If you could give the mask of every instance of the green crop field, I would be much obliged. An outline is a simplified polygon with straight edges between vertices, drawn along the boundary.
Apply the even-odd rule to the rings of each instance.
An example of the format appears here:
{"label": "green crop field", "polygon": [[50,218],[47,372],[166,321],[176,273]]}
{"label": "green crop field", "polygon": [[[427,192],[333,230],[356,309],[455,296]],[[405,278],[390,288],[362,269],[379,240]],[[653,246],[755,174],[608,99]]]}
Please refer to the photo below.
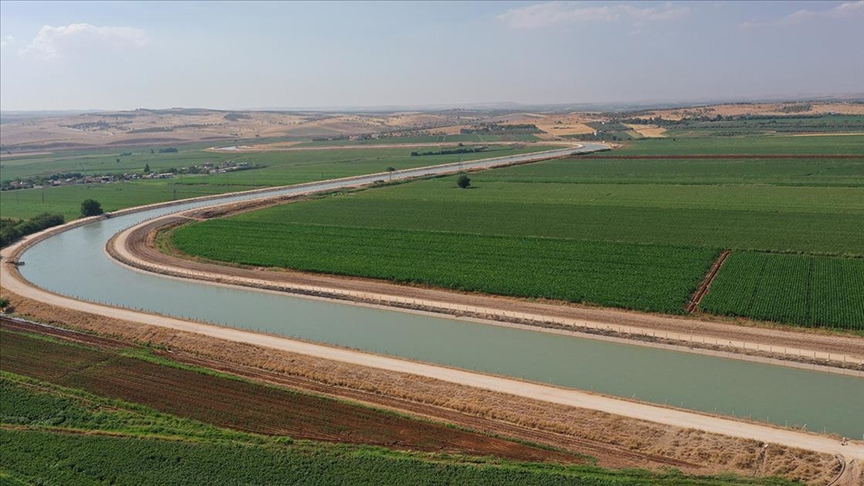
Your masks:
{"label": "green crop field", "polygon": [[662,126],[667,127],[666,137],[701,137],[716,136],[723,137],[745,135],[808,133],[864,133],[864,116],[856,115],[828,115],[815,117],[810,116],[766,117],[739,118],[708,121],[686,120],[679,122],[661,122]]}
{"label": "green crop field", "polygon": [[864,135],[834,135],[804,136],[782,135],[713,137],[695,138],[679,138],[673,137],[645,139],[625,142],[622,148],[602,154],[609,157],[625,155],[687,155],[698,154],[713,155],[730,154],[734,155],[759,154],[864,154]]}
{"label": "green crop field", "polygon": [[744,478],[727,476],[715,478],[689,477],[676,472],[656,473],[635,470],[607,471],[594,467],[561,466],[472,460],[467,461],[445,456],[421,456],[369,448],[354,449],[336,446],[303,444],[287,445],[276,443],[253,444],[227,441],[181,441],[150,437],[116,437],[34,430],[4,430],[0,431],[0,446],[4,451],[0,464],[4,474],[27,483],[54,484],[106,484],[131,485],[180,484],[196,485],[235,484],[379,485],[387,484],[438,485],[442,484],[483,485],[517,484],[524,485],[571,485],[594,486],[627,484],[634,485],[660,485],[791,484],[778,479]]}
{"label": "green crop field", "polygon": [[[456,189],[452,176],[331,197],[316,201],[293,204],[245,215],[241,219],[266,224],[285,222],[307,223],[326,222],[334,225],[544,237],[641,243],[680,244],[709,247],[811,252],[860,254],[864,245],[864,187],[792,187],[768,185],[761,174],[753,177],[759,183],[730,185],[614,184],[615,174],[604,174],[593,184],[553,182],[567,174],[576,180],[586,171],[593,174],[601,160],[564,159],[471,174],[473,189],[465,190]],[[864,178],[864,163],[846,168],[848,173]],[[698,175],[698,168],[692,168],[681,177]],[[625,161],[632,166],[655,162]],[[662,178],[663,167],[651,177]]]}
{"label": "green crop field", "polygon": [[735,252],[729,256],[700,306],[702,310],[717,314],[752,317],[757,319],[819,327],[832,327],[864,330],[864,259],[832,258],[747,252]]}
{"label": "green crop field", "polygon": [[864,133],[864,116],[858,115],[797,116],[793,115],[776,117],[740,117],[709,121],[691,120],[684,120],[676,122],[668,121],[660,121],[660,125],[667,128],[666,137],[725,137],[743,135],[785,134],[800,133]]}
{"label": "green crop field", "polygon": [[414,282],[455,289],[524,297],[538,297],[679,314],[716,256],[716,251],[662,246],[604,243],[540,238],[343,227],[306,224],[275,224],[232,220],[217,220],[177,229],[172,242],[181,251],[209,258],[259,266],[288,267],[309,271],[380,278],[401,282]]}
{"label": "green crop field", "polygon": [[62,214],[69,221],[80,217],[80,204],[86,199],[94,199],[100,202],[104,211],[109,212],[130,207],[173,200],[252,189],[248,186],[195,185],[179,184],[177,180],[154,180],[152,181],[134,181],[106,184],[92,184],[76,185],[53,188],[4,191],[0,194],[0,216],[26,219],[42,213]]}
{"label": "green crop field", "polygon": [[610,154],[618,154],[618,150],[610,152],[602,152],[588,158],[582,157],[548,161],[543,163],[500,169],[482,175],[484,181],[546,183],[665,184],[716,186],[726,188],[735,185],[850,186],[864,187],[864,157],[856,159],[815,159],[658,159],[614,159]]}
{"label": "green crop field", "polygon": [[144,180],[99,184],[88,184],[5,191],[0,192],[0,217],[27,218],[46,212],[63,214],[68,220],[78,217],[81,202],[88,198],[96,199],[108,211],[150,203],[271,186],[278,186],[371,173],[385,172],[389,166],[400,170],[417,167],[532,152],[553,148],[540,145],[532,145],[521,148],[495,146],[482,153],[420,157],[410,157],[411,149],[352,148],[336,150],[246,153],[228,154],[181,148],[177,154],[150,154],[148,150],[125,157],[117,157],[117,153],[76,155],[40,156],[2,161],[2,176],[4,180],[37,175],[43,176],[63,172],[79,172],[86,174],[125,172],[142,172],[146,163],[155,173],[171,168],[189,167],[209,162],[217,163],[228,160],[265,166],[258,169],[210,175],[192,175],[160,180]]}
{"label": "green crop field", "polygon": [[155,172],[163,168],[189,166],[209,162],[218,162],[235,158],[237,154],[204,151],[212,145],[204,144],[177,145],[178,153],[159,153],[158,149],[167,148],[168,144],[151,147],[115,148],[60,151],[48,154],[36,155],[5,155],[0,158],[0,180],[4,181],[35,176],[49,176],[54,173],[71,172],[80,172],[87,175],[101,173],[141,172],[147,163]]}
{"label": "green crop field", "polygon": [[236,217],[232,220],[254,222],[261,228],[288,223],[323,223],[342,226],[514,236],[530,236],[580,240],[696,246],[710,248],[733,248],[860,255],[864,248],[864,188],[844,188],[840,189],[743,186],[701,188],[697,186],[537,184],[485,182],[486,175],[494,177],[494,171],[472,174],[472,190],[456,189],[453,177],[417,182],[287,205]]}
{"label": "green crop field", "polygon": [[[679,313],[712,256],[725,249],[855,257],[864,256],[864,158],[670,159],[613,159],[618,150],[596,157],[575,157],[474,173],[470,190],[458,189],[452,176],[299,202],[179,229],[173,239],[181,250],[219,260],[363,276],[501,294],[552,298],[637,309]],[[809,137],[773,137],[632,142],[629,151],[653,142],[656,153],[672,152],[684,145],[687,154],[746,153],[854,153],[864,138],[851,136]],[[834,306],[825,307],[837,316],[814,323],[796,318],[786,321],[797,324],[848,328],[850,320]],[[628,255],[638,270],[627,276],[619,256]],[[657,253],[643,264],[638,249],[650,248]],[[761,320],[774,317],[754,312],[742,314]],[[693,264],[676,265],[678,257]]]}

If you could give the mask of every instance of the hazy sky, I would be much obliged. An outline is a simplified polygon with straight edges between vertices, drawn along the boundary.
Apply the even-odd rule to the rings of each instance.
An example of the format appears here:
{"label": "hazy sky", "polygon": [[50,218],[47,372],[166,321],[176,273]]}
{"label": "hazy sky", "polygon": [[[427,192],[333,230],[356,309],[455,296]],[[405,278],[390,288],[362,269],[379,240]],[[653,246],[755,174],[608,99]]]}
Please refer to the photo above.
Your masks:
{"label": "hazy sky", "polygon": [[234,109],[264,107],[319,107],[450,104],[488,102],[567,103],[660,100],[690,101],[702,99],[864,93],[864,1],[828,2],[680,2],[276,3],[129,3],[16,2],[0,1],[0,107],[4,110],[49,109],[126,109],[182,106]]}

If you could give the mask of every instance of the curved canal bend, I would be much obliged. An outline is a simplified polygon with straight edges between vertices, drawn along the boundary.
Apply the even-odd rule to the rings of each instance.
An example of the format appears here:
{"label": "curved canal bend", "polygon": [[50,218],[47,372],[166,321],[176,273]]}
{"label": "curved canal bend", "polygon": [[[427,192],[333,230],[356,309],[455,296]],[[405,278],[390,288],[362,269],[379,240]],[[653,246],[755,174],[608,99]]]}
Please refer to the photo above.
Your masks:
{"label": "curved canal bend", "polygon": [[[271,333],[433,363],[498,374],[689,409],[763,420],[782,425],[806,425],[808,430],[831,432],[854,438],[864,438],[864,379],[848,376],[587,339],[352,305],[160,277],[130,270],[114,262],[103,252],[107,241],[117,232],[152,217],[204,206],[277,195],[371,183],[386,176],[376,175],[230,196],[141,211],[91,223],[57,234],[29,248],[20,258],[27,263],[19,269],[24,278],[47,290],[82,300]],[[393,180],[535,160],[536,153],[454,165],[406,170],[393,174]],[[584,148],[549,151],[546,156],[595,151],[606,147],[599,144],[585,144]]]}

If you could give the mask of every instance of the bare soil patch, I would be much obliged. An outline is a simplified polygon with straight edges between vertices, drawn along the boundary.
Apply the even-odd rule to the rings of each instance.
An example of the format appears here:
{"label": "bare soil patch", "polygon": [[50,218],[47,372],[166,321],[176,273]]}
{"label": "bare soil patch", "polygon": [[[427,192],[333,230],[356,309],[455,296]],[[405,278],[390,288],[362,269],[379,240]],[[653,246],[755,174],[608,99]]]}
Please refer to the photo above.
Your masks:
{"label": "bare soil patch", "polygon": [[666,129],[661,127],[649,125],[624,124],[629,128],[634,131],[647,138],[661,138],[665,137]]}
{"label": "bare soil patch", "polygon": [[[785,103],[742,103],[696,106],[652,111],[640,114],[641,118],[653,118],[659,116],[667,120],[679,120],[685,117],[711,116],[722,115],[723,117],[751,115],[774,116],[807,115],[825,115],[829,114],[852,115],[864,115],[864,104],[858,103],[837,102],[819,103],[795,102],[787,102]],[[789,110],[794,107],[794,111]]]}

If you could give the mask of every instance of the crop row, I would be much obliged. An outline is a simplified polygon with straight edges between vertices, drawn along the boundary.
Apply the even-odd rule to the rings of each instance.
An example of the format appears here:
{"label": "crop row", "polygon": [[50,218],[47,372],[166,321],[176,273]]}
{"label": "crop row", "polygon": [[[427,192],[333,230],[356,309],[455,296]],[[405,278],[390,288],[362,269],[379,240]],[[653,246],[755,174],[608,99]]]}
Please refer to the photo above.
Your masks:
{"label": "crop row", "polygon": [[[233,221],[250,221],[274,227],[289,223],[313,224],[324,222],[331,225],[407,230],[475,233],[488,235],[521,236],[733,249],[811,252],[861,255],[864,250],[864,191],[860,188],[768,188],[760,197],[758,188],[713,188],[703,191],[690,187],[628,185],[623,186],[604,185],[477,183],[477,189],[449,189],[446,184],[455,185],[455,177],[442,180],[425,181],[343,196],[280,206],[237,216]],[[819,201],[808,206],[804,201]]]}
{"label": "crop row", "polygon": [[594,486],[631,484],[652,485],[786,484],[776,479],[721,477],[715,478],[686,476],[676,471],[654,473],[630,469],[608,471],[592,466],[566,466],[488,462],[483,460],[461,461],[459,457],[433,456],[432,460],[411,454],[399,454],[365,448],[357,449],[311,445],[252,444],[223,441],[194,443],[146,438],[127,438],[17,430],[4,430],[0,435],[0,447],[5,452],[0,460],[4,475],[31,484],[105,484],[128,485],[180,484],[193,485],[232,484],[369,485],[391,484],[432,485],[458,484],[463,485],[571,485]]}
{"label": "crop row", "polygon": [[307,271],[352,275],[503,295],[555,299],[651,311],[679,313],[718,253],[713,250],[664,246],[593,242],[529,237],[520,237],[297,224],[278,225],[238,220],[215,220],[180,228],[174,234],[173,242],[180,251],[215,260],[259,266],[284,267]]}
{"label": "crop row", "polygon": [[813,137],[806,137],[786,135],[768,136],[761,136],[684,138],[678,137],[656,138],[633,141],[623,147],[603,154],[613,157],[632,154],[641,155],[718,154],[860,154],[864,145],[864,135],[832,135]]}
{"label": "crop row", "polygon": [[615,155],[639,155],[633,152],[623,154],[614,151],[600,153],[592,158],[570,158],[499,169],[483,173],[482,181],[565,183],[657,184],[670,185],[761,184],[807,186],[864,186],[864,159],[842,158],[818,158],[726,159],[722,158],[702,159],[695,158],[643,159],[616,159]]}
{"label": "crop row", "polygon": [[729,256],[700,306],[703,311],[724,315],[743,316],[752,318],[813,327],[828,327],[859,330],[864,328],[864,259],[842,258],[758,253],[754,252],[737,252]]}

